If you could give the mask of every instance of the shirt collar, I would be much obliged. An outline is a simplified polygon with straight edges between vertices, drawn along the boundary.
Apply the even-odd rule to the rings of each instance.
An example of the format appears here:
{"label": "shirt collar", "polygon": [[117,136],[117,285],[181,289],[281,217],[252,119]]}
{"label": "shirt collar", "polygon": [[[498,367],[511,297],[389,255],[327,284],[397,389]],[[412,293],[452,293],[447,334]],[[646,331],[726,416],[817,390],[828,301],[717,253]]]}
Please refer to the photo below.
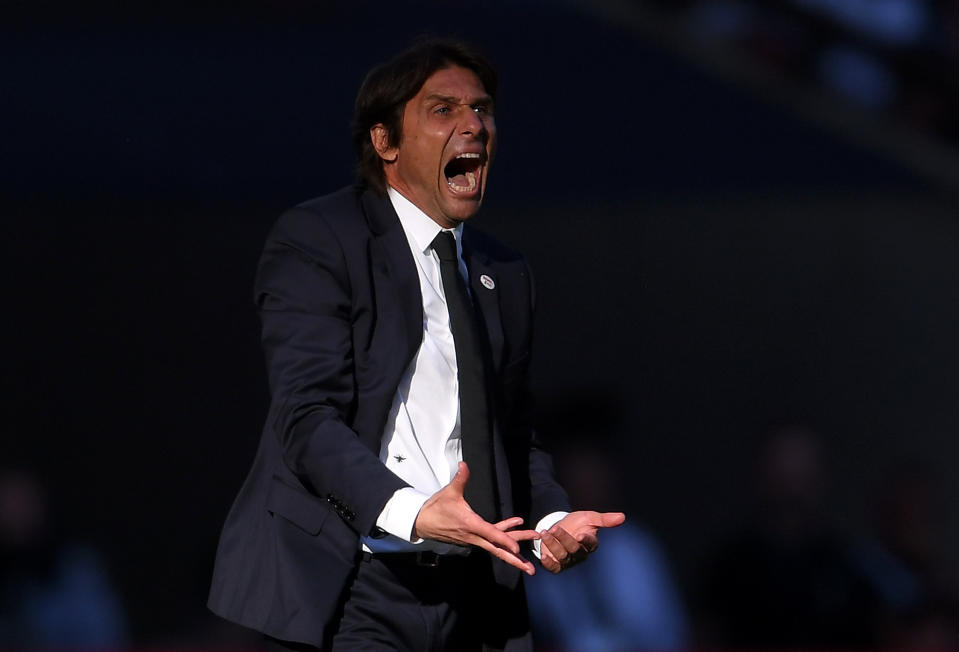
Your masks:
{"label": "shirt collar", "polygon": [[[391,186],[387,188],[389,198],[409,239],[419,252],[426,254],[430,253],[431,245],[438,233],[444,229],[414,204]],[[459,224],[452,230],[456,243],[458,257],[462,258],[462,231],[463,225]]]}

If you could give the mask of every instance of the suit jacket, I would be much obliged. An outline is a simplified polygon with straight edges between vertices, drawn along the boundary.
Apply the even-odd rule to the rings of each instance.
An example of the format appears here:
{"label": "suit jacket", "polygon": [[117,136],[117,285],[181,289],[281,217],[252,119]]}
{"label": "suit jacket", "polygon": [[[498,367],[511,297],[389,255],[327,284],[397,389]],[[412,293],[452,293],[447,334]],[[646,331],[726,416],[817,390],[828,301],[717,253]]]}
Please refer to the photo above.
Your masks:
{"label": "suit jacket", "polygon": [[[330,633],[358,560],[359,538],[370,534],[385,503],[404,483],[377,458],[385,423],[400,380],[422,341],[423,308],[418,278],[405,234],[388,198],[362,188],[348,188],[305,203],[283,214],[269,235],[259,265],[255,286],[272,402],[253,465],[226,519],[216,557],[209,607],[223,617],[281,639],[320,646]],[[502,515],[522,515],[530,525],[549,512],[569,508],[568,499],[553,477],[551,460],[538,443],[530,423],[528,376],[532,330],[533,284],[523,257],[467,225],[462,235],[471,291],[485,327],[492,368],[495,461]],[[494,559],[494,573],[499,584],[521,592],[519,571]],[[478,281],[483,274],[495,280],[491,290]]]}

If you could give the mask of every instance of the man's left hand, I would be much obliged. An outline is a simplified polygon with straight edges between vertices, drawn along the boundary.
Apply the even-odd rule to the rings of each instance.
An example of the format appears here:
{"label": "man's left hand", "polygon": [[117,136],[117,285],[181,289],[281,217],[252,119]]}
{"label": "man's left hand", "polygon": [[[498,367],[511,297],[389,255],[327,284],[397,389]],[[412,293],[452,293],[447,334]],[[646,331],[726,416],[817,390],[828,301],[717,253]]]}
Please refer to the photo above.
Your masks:
{"label": "man's left hand", "polygon": [[616,527],[625,521],[625,514],[618,512],[603,513],[592,511],[577,511],[569,514],[550,528],[541,532],[541,562],[544,568],[553,573],[558,573],[585,560],[587,556],[596,550],[599,544],[597,535],[600,528]]}

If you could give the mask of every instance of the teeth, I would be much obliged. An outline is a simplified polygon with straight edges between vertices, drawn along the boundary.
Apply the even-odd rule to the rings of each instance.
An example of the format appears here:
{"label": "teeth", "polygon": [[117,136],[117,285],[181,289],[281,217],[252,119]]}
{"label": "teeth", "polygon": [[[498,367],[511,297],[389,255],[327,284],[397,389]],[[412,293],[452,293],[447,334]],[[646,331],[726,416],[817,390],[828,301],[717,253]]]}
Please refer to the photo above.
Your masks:
{"label": "teeth", "polygon": [[461,154],[456,157],[457,159],[462,158],[477,159],[481,158],[479,153],[464,153],[462,154]]}
{"label": "teeth", "polygon": [[448,184],[453,191],[460,192],[471,192],[476,189],[477,184],[475,175],[472,171],[465,174],[468,182],[468,186],[460,186],[452,182],[452,180],[448,180]]}

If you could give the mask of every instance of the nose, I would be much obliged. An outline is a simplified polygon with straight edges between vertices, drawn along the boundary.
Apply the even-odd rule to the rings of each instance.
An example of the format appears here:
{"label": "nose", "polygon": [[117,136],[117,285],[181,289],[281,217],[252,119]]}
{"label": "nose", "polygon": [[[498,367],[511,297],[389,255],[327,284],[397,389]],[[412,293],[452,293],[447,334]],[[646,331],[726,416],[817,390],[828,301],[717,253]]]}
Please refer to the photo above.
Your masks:
{"label": "nose", "polygon": [[460,126],[461,134],[466,135],[470,135],[485,140],[488,136],[487,126],[481,116],[476,113],[472,108],[468,107],[464,107],[463,116]]}

